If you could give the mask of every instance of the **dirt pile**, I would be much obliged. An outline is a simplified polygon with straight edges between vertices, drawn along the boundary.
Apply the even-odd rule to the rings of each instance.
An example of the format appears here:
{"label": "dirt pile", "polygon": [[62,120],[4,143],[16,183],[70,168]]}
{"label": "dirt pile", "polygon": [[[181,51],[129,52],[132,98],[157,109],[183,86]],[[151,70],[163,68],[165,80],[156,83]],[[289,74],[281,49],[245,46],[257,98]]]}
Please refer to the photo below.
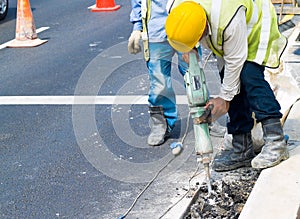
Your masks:
{"label": "dirt pile", "polygon": [[212,178],[211,182],[212,186],[212,190],[211,194],[208,194],[207,184],[202,184],[200,187],[199,194],[195,201],[191,206],[189,211],[184,218],[187,219],[205,219],[238,218],[257,179],[260,173],[260,171],[249,168],[242,168],[237,170],[220,173],[212,172]]}

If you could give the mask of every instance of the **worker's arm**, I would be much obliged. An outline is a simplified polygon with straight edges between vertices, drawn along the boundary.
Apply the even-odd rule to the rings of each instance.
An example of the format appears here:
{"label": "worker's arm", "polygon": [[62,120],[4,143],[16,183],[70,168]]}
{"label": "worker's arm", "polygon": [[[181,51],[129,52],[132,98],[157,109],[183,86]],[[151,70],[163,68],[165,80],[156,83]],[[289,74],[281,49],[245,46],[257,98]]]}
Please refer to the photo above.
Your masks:
{"label": "worker's arm", "polygon": [[142,24],[141,5],[141,0],[131,0],[132,8],[132,10],[130,14],[130,22],[133,23],[133,30],[128,40],[128,52],[131,54],[136,54],[140,52],[141,52],[141,48],[140,41],[142,34]]}
{"label": "worker's arm", "polygon": [[132,12],[131,10],[130,17],[130,22],[133,23],[133,30],[142,30],[142,23],[141,6],[141,0],[131,0]]}
{"label": "worker's arm", "polygon": [[224,54],[223,58],[224,60],[224,77],[219,96],[224,100],[231,101],[235,95],[239,93],[240,85],[240,74],[244,64],[247,58],[248,52],[247,32],[247,28],[245,12],[245,8],[240,8],[236,15],[226,29],[224,33],[224,42],[223,46]]}
{"label": "worker's arm", "polygon": [[244,64],[247,58],[248,51],[247,34],[247,29],[245,11],[244,7],[239,9],[239,10],[226,29],[224,33],[224,41],[223,48],[224,54],[223,59],[218,59],[219,68],[224,66],[224,75],[223,82],[221,86],[220,92],[217,98],[209,100],[209,103],[214,105],[212,112],[214,119],[216,119],[227,112],[229,108],[229,103],[235,95],[239,93],[240,85],[240,74]]}

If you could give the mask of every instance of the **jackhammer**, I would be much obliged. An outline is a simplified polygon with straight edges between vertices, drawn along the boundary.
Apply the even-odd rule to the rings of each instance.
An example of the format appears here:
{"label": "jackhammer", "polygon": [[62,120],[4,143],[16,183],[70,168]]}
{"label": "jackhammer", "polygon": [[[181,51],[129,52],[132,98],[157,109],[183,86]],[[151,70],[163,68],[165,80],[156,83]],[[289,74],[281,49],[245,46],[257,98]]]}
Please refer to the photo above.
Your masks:
{"label": "jackhammer", "polygon": [[209,94],[203,69],[199,65],[196,55],[197,54],[191,53],[189,55],[189,69],[184,77],[189,108],[190,113],[193,120],[193,126],[195,138],[195,149],[196,155],[200,155],[197,161],[202,163],[206,172],[207,179],[208,193],[210,194],[211,190],[210,173],[210,163],[212,159],[213,148],[209,132],[209,128],[207,124],[211,122],[211,115],[210,115],[213,105],[207,105],[209,98]]}

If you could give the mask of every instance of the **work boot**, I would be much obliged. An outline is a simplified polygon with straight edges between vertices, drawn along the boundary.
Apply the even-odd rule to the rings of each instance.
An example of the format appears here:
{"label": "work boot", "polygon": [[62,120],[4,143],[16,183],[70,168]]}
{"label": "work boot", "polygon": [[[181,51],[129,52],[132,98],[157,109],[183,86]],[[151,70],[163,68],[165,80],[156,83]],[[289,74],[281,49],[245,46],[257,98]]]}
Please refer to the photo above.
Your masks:
{"label": "work boot", "polygon": [[163,108],[159,106],[151,106],[153,107],[149,107],[150,115],[150,125],[151,131],[148,137],[147,143],[152,146],[157,146],[163,144],[168,137],[169,137],[171,129],[169,128],[166,120],[164,116]]}
{"label": "work boot", "polygon": [[251,161],[254,157],[253,147],[251,133],[247,133],[245,134],[233,134],[232,143],[233,148],[224,148],[226,149],[220,151],[215,157],[212,166],[213,170],[218,171],[216,172],[227,171],[237,169],[243,167],[250,167],[251,165]]}
{"label": "work boot", "polygon": [[287,148],[287,141],[284,137],[283,130],[279,119],[268,119],[263,121],[262,122],[263,134],[265,143],[260,153],[253,159],[251,163],[253,168],[262,169],[272,167],[278,164],[282,161],[288,159],[289,156]]}

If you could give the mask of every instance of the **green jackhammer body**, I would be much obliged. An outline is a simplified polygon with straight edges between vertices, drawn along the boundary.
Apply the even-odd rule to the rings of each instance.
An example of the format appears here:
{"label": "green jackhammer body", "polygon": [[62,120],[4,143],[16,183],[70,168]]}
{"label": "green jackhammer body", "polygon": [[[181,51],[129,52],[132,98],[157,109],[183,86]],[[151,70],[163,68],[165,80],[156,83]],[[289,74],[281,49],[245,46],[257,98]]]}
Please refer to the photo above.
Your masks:
{"label": "green jackhammer body", "polygon": [[202,163],[206,172],[208,180],[208,189],[210,193],[211,189],[210,184],[210,172],[209,165],[212,159],[213,149],[208,126],[210,115],[211,106],[207,107],[207,103],[209,99],[209,94],[208,89],[206,84],[205,75],[203,69],[199,65],[196,55],[197,54],[191,53],[189,55],[189,69],[186,73],[184,77],[190,113],[193,120],[193,126],[195,138],[195,153],[200,156],[198,161]]}

